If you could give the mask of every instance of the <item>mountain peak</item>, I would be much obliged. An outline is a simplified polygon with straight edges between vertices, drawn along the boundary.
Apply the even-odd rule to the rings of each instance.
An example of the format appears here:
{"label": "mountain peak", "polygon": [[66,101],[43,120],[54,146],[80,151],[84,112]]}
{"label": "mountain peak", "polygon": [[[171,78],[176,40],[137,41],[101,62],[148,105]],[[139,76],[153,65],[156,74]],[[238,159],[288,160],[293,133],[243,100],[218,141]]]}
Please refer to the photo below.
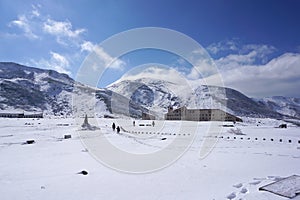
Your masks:
{"label": "mountain peak", "polygon": [[[13,110],[26,111],[42,111],[46,115],[65,116],[71,116],[75,114],[81,116],[87,113],[98,116],[111,115],[114,110],[113,116],[120,114],[124,115],[141,116],[143,111],[148,111],[139,105],[135,104],[124,97],[106,89],[99,89],[90,87],[79,83],[75,81],[67,75],[59,73],[53,70],[47,70],[24,66],[16,63],[8,62],[0,62],[0,110],[13,111]],[[112,96],[114,96],[115,105],[119,102],[129,102],[127,107],[117,105],[117,109],[112,109]],[[127,111],[129,105],[129,114]]]}
{"label": "mountain peak", "polygon": [[[132,80],[121,79],[107,88],[126,97],[137,103],[142,105],[156,113],[166,113],[169,106],[176,106],[174,107],[186,106],[190,108],[197,108],[204,109],[208,108],[215,109],[221,109],[237,116],[281,118],[288,113],[280,113],[278,109],[274,109],[254,99],[250,98],[238,91],[230,88],[206,85],[202,85],[200,81],[198,82],[194,81],[191,83],[187,81],[186,84],[177,83],[153,78],[146,78],[145,77]],[[295,117],[295,115],[291,115],[290,116]]]}
{"label": "mountain peak", "polygon": [[[92,88],[76,82],[66,74],[62,74],[52,70],[39,69],[25,66],[11,62],[0,62],[0,110],[44,111],[50,115],[69,116],[73,113],[73,107],[72,98],[74,97],[80,101],[75,104],[75,111],[95,110],[91,107],[96,105],[87,105],[88,100],[96,97],[96,104],[102,108],[96,108],[99,112],[108,114],[113,112],[118,112],[122,114],[136,116],[141,116],[141,113],[150,110],[162,116],[167,110],[169,106],[179,107],[184,106],[191,108],[204,108],[221,109],[237,116],[258,117],[267,117],[276,118],[291,117],[300,118],[300,98],[284,97],[279,96],[256,99],[250,98],[238,91],[230,88],[206,85],[202,85],[200,81],[193,81],[177,82],[167,79],[165,80],[158,77],[142,77],[127,79],[124,77],[118,81],[103,89]],[[112,109],[112,96],[116,97],[118,102],[126,102],[131,113],[124,112],[129,109],[117,104],[117,109]]]}

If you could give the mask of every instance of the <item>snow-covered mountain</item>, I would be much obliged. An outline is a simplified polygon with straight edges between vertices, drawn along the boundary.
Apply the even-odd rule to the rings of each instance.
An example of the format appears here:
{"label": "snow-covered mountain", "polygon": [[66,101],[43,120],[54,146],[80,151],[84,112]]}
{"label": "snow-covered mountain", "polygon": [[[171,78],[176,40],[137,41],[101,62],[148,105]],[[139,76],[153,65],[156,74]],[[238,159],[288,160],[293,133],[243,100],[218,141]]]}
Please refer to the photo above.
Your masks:
{"label": "snow-covered mountain", "polygon": [[225,110],[230,113],[240,116],[281,118],[285,116],[299,117],[299,99],[289,99],[281,96],[281,101],[272,99],[274,101],[266,101],[266,99],[261,100],[257,100],[250,98],[236,90],[228,88],[215,86],[202,85],[194,81],[187,84],[170,82],[169,81],[146,78],[140,78],[135,80],[120,80],[110,85],[108,88],[109,89],[126,97],[137,103],[138,103],[157,113],[161,114],[167,112],[167,108],[170,106],[180,107],[178,106],[186,106],[189,108],[217,108]]}
{"label": "snow-covered mountain", "polygon": [[268,97],[259,99],[255,99],[257,102],[266,106],[270,109],[275,111],[284,115],[292,116],[298,118],[300,118],[300,98],[287,97],[279,96],[275,96],[273,97]]}
{"label": "snow-covered mountain", "polygon": [[[5,111],[19,111],[40,112],[44,112],[44,115],[67,116],[71,116],[74,112],[78,115],[83,115],[88,112],[93,112],[92,114],[103,116],[104,115],[119,114],[139,117],[143,111],[146,112],[146,109],[124,97],[106,89],[100,89],[92,88],[77,82],[72,79],[66,74],[62,74],[52,70],[47,70],[29,67],[14,63],[4,62],[0,62],[0,110]],[[117,108],[118,109],[112,109],[112,105]],[[112,103],[112,98],[114,102]]]}
{"label": "snow-covered mountain", "polygon": [[75,113],[82,115],[88,111],[99,116],[110,115],[120,115],[140,117],[143,112],[148,112],[148,108],[157,115],[162,117],[170,105],[175,107],[184,106],[191,108],[219,108],[236,115],[241,116],[281,118],[285,116],[300,118],[300,98],[276,97],[258,99],[250,98],[238,91],[228,88],[214,86],[202,85],[197,82],[182,83],[178,83],[165,80],[159,80],[151,78],[141,78],[134,80],[129,80],[123,79],[116,82],[105,89],[92,88],[75,81],[66,74],[62,74],[52,70],[45,70],[36,68],[28,67],[14,63],[0,62],[0,111],[34,111],[38,112],[43,111],[45,115],[70,116]]}

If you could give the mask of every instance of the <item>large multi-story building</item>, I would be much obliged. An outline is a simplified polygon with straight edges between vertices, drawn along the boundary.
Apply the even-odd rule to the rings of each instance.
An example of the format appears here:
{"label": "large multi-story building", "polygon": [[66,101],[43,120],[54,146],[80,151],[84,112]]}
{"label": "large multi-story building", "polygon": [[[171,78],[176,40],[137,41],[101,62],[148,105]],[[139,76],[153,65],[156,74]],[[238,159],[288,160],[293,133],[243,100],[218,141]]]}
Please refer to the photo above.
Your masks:
{"label": "large multi-story building", "polygon": [[178,120],[197,121],[235,121],[242,122],[242,119],[239,118],[222,110],[218,109],[189,109],[184,106],[185,107],[178,108],[173,110],[172,106],[168,109],[168,113],[165,114],[165,120]]}

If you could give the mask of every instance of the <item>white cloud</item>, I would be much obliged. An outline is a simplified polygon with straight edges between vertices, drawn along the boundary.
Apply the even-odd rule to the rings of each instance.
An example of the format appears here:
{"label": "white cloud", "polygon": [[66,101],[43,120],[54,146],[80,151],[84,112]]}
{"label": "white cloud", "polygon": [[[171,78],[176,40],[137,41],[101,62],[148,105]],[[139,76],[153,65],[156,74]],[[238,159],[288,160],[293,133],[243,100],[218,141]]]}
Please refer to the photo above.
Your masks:
{"label": "white cloud", "polygon": [[[0,33],[0,36],[7,38],[25,37],[31,39],[39,39],[41,43],[47,40],[48,47],[57,49],[55,50],[61,52],[61,54],[51,51],[48,56],[44,56],[41,58],[33,58],[28,61],[24,61],[24,63],[32,64],[33,66],[52,69],[71,75],[69,67],[71,61],[73,66],[79,66],[86,54],[91,52],[95,46],[92,42],[85,39],[84,34],[87,30],[83,28],[74,28],[71,22],[67,20],[54,20],[50,15],[46,15],[41,12],[42,6],[38,4],[31,5],[31,9],[19,15],[17,19],[12,21],[8,24],[10,28],[17,28],[21,30],[21,35],[15,29],[13,33]],[[121,70],[125,63],[117,59],[112,58],[109,60],[114,61],[109,67]],[[64,56],[62,55],[68,55],[68,58]],[[71,70],[76,72],[76,69]]]}
{"label": "white cloud", "polygon": [[281,95],[294,96],[299,96],[300,80],[300,54],[291,53],[287,53],[273,59],[266,64],[258,65],[242,65],[238,67],[228,70],[221,71],[222,77],[226,87],[234,88],[250,96],[260,97],[267,96]]}
{"label": "white cloud", "polygon": [[187,78],[192,82],[198,81],[204,83],[228,87],[236,89],[251,97],[258,97],[282,95],[289,96],[299,96],[298,91],[300,87],[300,53],[286,53],[278,57],[270,59],[271,55],[276,51],[276,48],[272,46],[263,44],[252,44],[242,45],[237,42],[228,41],[210,45],[210,51],[216,53],[222,53],[223,56],[215,60],[218,69],[216,73],[212,73],[208,76],[204,76],[200,72],[204,71],[204,72],[214,68],[211,62],[206,63],[204,59],[199,59],[197,65],[188,72],[184,72]]}
{"label": "white cloud", "polygon": [[83,33],[87,31],[86,29],[82,28],[74,29],[72,24],[69,20],[63,21],[58,21],[54,20],[48,15],[43,15],[40,11],[42,5],[36,4],[38,5],[31,5],[31,10],[20,15],[19,15],[17,19],[10,22],[9,25],[11,27],[17,27],[22,30],[27,38],[34,39],[38,39],[48,38],[49,35],[56,37],[56,42],[62,45],[67,46],[71,46],[72,48],[76,47],[77,48],[81,48],[81,45],[87,42],[82,37]]}
{"label": "white cloud", "polygon": [[212,54],[216,54],[223,51],[237,51],[239,48],[238,40],[236,39],[232,39],[234,40],[226,40],[216,43],[214,43],[210,45],[206,48],[208,52]]}
{"label": "white cloud", "polygon": [[30,39],[38,39],[39,37],[35,34],[34,34],[32,30],[33,28],[30,23],[26,16],[24,15],[20,15],[17,20],[14,20],[9,23],[9,26],[12,27],[14,26],[19,28],[24,32],[24,36]]}
{"label": "white cloud", "polygon": [[69,61],[66,59],[67,58],[57,53],[51,51],[50,53],[51,55],[51,60],[54,66],[52,66],[58,70],[56,71],[63,72],[61,71],[66,71],[69,67]]}
{"label": "white cloud", "polygon": [[267,55],[274,52],[277,49],[273,46],[262,44],[246,44],[248,45],[243,45],[241,50],[244,51],[246,51],[251,50],[249,51],[255,50],[255,51],[260,53],[264,55]]}
{"label": "white cloud", "polygon": [[83,41],[83,42],[80,47],[81,47],[81,52],[85,51],[90,52],[91,52],[95,49],[96,45],[95,46],[92,42],[88,41]]}
{"label": "white cloud", "polygon": [[248,65],[266,64],[269,60],[269,54],[273,53],[276,50],[275,47],[266,45],[261,45],[249,44],[251,45],[246,45],[242,46],[238,53],[232,53],[223,57],[220,58],[215,61],[216,64],[220,70],[229,70],[243,66]]}
{"label": "white cloud", "polygon": [[244,65],[248,65],[254,63],[257,53],[254,51],[252,51],[247,54],[242,55],[240,54],[231,54],[221,58],[215,61],[220,70],[224,70],[232,69],[243,66]]}
{"label": "white cloud", "polygon": [[[126,63],[122,60],[118,58],[115,58],[111,56],[104,50],[99,46],[94,47],[93,49],[97,56],[97,58],[100,62],[99,61],[99,66],[103,66],[103,65],[107,68],[109,68],[119,70],[124,70]],[[96,70],[98,69],[93,69]]]}
{"label": "white cloud", "polygon": [[183,83],[187,81],[187,80],[184,75],[173,68],[171,68],[157,64],[147,64],[143,65],[133,69],[122,76],[120,80],[135,80],[143,78],[148,78],[160,80],[169,81],[169,82],[178,84],[179,83]]}
{"label": "white cloud", "polygon": [[32,5],[32,9],[31,13],[33,17],[39,17],[40,15],[39,7],[40,9],[41,7],[41,5],[39,4],[35,5]]}
{"label": "white cloud", "polygon": [[201,59],[197,59],[199,60],[195,61],[195,65],[191,68],[190,72],[187,74],[187,78],[192,79],[190,80],[201,79],[199,78],[210,76],[210,75],[218,73],[217,69],[213,62],[208,58],[203,58]]}
{"label": "white cloud", "polygon": [[256,60],[263,64],[264,64],[269,61],[269,60],[268,56],[273,53],[277,50],[274,46],[262,44],[263,45],[252,44],[248,44],[250,45],[246,45],[242,46],[242,48],[241,52],[245,52],[254,51],[256,54]]}
{"label": "white cloud", "polygon": [[51,69],[57,71],[57,72],[66,74],[70,76],[72,74],[70,70],[70,63],[68,59],[64,56],[56,52],[50,51],[50,59],[42,59],[38,61],[36,61],[32,59],[30,60],[30,64],[34,65],[36,67],[40,68]]}
{"label": "white cloud", "polygon": [[268,62],[269,60],[269,55],[275,52],[276,48],[270,45],[262,44],[247,44],[245,45],[240,43],[239,39],[234,39],[230,40],[227,40],[216,43],[214,43],[210,45],[206,48],[209,53],[210,53],[214,56],[221,55],[217,61],[221,67],[229,67],[230,69],[236,66],[250,64],[255,62],[257,63],[264,64]]}
{"label": "white cloud", "polygon": [[46,32],[52,34],[56,36],[64,36],[74,38],[79,37],[80,34],[86,31],[84,30],[86,29],[80,29],[72,30],[72,26],[71,22],[67,21],[57,21],[50,19],[49,19],[45,22],[43,27]]}
{"label": "white cloud", "polygon": [[47,19],[43,24],[43,28],[44,32],[45,32],[52,35],[56,37],[58,43],[65,45],[70,42],[72,41],[74,42],[78,42],[75,40],[81,40],[80,38],[81,34],[85,32],[87,30],[85,29],[73,29],[71,22],[67,21],[56,21],[51,19]]}
{"label": "white cloud", "polygon": [[198,49],[193,51],[187,58],[188,62],[186,62],[180,58],[178,59],[177,63],[182,66],[183,69],[187,67],[191,69],[189,71],[183,70],[186,72],[180,71],[185,74],[188,79],[194,80],[210,76],[214,74],[218,73],[218,70],[212,59],[204,48],[200,48]]}

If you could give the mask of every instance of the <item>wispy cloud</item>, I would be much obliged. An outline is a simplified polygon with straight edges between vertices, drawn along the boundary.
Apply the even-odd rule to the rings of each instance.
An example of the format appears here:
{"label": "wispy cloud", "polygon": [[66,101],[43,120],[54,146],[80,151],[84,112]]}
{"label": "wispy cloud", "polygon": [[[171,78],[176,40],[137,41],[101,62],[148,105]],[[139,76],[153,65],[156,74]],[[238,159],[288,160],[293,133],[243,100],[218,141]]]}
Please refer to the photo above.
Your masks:
{"label": "wispy cloud", "polygon": [[31,12],[32,16],[39,17],[40,15],[40,11],[39,10],[41,7],[41,5],[39,4],[35,5],[32,5],[32,11]]}
{"label": "wispy cloud", "polygon": [[128,72],[125,74],[123,76],[120,80],[135,80],[145,78],[155,79],[168,81],[172,83],[183,83],[187,80],[184,75],[180,72],[173,68],[168,68],[164,66],[160,66],[157,64],[147,64],[145,65]]}
{"label": "wispy cloud", "polygon": [[81,44],[80,49],[81,47],[81,52],[88,51],[86,52],[91,52],[95,49],[96,45],[89,41],[83,41]]}
{"label": "wispy cloud", "polygon": [[269,57],[268,56],[276,51],[276,49],[274,46],[263,44],[243,44],[238,40],[240,39],[234,38],[236,39],[222,41],[220,42],[214,43],[210,45],[206,48],[209,53],[215,58],[219,59],[219,61],[232,62],[238,61],[241,64],[249,64],[253,62],[256,62],[265,63],[269,61]]}
{"label": "wispy cloud", "polygon": [[[55,20],[49,15],[43,13],[41,4],[31,5],[31,10],[19,15],[17,19],[9,22],[9,27],[14,28],[16,27],[22,31],[22,34],[16,34],[2,33],[3,36],[8,37],[16,36],[28,38],[32,40],[34,39],[38,39],[42,42],[46,40],[49,45],[48,56],[44,56],[40,58],[31,58],[30,61],[24,61],[24,63],[32,64],[33,66],[51,69],[70,75],[76,75],[71,73],[72,71],[76,71],[76,69],[72,70],[70,66],[77,62],[82,62],[83,58],[94,50],[97,45],[85,38],[86,36],[87,29],[79,27],[74,27],[71,21],[67,20]],[[100,49],[98,49],[97,54],[112,69],[123,70],[126,63],[120,59],[114,58]],[[74,66],[79,67],[78,63]]]}
{"label": "wispy cloud", "polygon": [[210,57],[206,50],[202,48],[198,48],[200,49],[195,50],[188,55],[186,59],[188,60],[186,60],[180,57],[176,60],[175,67],[179,71],[183,74],[185,74],[187,78],[191,80],[195,80],[212,75],[218,73],[218,71],[213,61]]}
{"label": "wispy cloud", "polygon": [[68,59],[62,55],[55,52],[50,52],[51,56],[51,62],[53,63],[51,63],[54,69],[59,72],[70,74],[71,72],[68,71],[68,70],[70,66]]}
{"label": "wispy cloud", "polygon": [[96,54],[98,56],[99,64],[99,65],[103,66],[103,65],[107,68],[118,70],[124,70],[126,63],[122,60],[118,58],[113,57],[107,53],[104,49],[99,46],[95,46],[93,49],[93,50]]}
{"label": "wispy cloud", "polygon": [[226,40],[215,43],[213,43],[206,48],[208,52],[212,54],[216,54],[225,51],[235,51],[239,50],[239,44],[238,39],[233,39],[231,40]]}
{"label": "wispy cloud", "polygon": [[[300,53],[285,53],[280,56],[273,57],[273,53],[277,51],[277,49],[271,45],[261,44],[243,44],[237,39],[225,41],[212,44],[208,47],[208,51],[214,56],[218,54],[221,55],[215,62],[219,69],[225,86],[237,89],[242,92],[250,96],[258,97],[279,95],[298,96],[297,91],[300,86]],[[214,75],[206,79],[214,79]]]}
{"label": "wispy cloud", "polygon": [[[274,53],[278,51],[275,47],[264,44],[243,44],[237,39],[215,43],[209,46],[209,51],[215,55],[218,54],[218,58],[214,60],[215,66],[204,57],[198,59],[197,64],[188,71],[181,70],[181,73],[185,75],[185,77],[191,81],[201,83],[206,83],[233,88],[253,97],[258,97],[279,95],[294,96],[299,96],[298,92],[300,85],[300,53],[285,53],[279,56],[274,56]],[[212,73],[208,76],[203,76],[201,72],[209,71],[216,67],[218,67],[216,73]],[[181,61],[177,64],[184,63],[182,68],[186,68],[185,63]]]}
{"label": "wispy cloud", "polygon": [[56,37],[57,42],[61,44],[66,45],[71,42],[82,42],[82,39],[80,38],[82,33],[86,32],[86,29],[81,28],[79,29],[73,29],[72,24],[70,21],[56,21],[52,19],[46,19],[48,20],[43,23],[43,30],[47,33],[52,35]]}
{"label": "wispy cloud", "polygon": [[10,27],[17,27],[22,30],[23,33],[25,37],[29,38],[30,39],[36,39],[40,38],[35,34],[34,35],[32,28],[33,30],[33,28],[30,23],[29,20],[28,20],[26,15],[21,15],[17,17],[19,18],[18,19],[11,21],[9,24]]}
{"label": "wispy cloud", "polygon": [[[221,72],[222,78],[226,87],[230,87],[238,90],[250,96],[255,97],[259,97],[279,95],[294,96],[299,96],[298,91],[300,87],[300,53],[286,53],[278,57],[272,59],[265,64],[256,65],[254,64],[244,64],[238,65],[231,69],[223,70]],[[208,77],[208,79],[212,79],[215,77]]]}
{"label": "wispy cloud", "polygon": [[[216,65],[217,65],[220,70],[229,70],[243,66],[248,65],[258,65],[265,64],[269,61],[270,61],[271,56],[270,55],[276,51],[276,48],[270,45],[260,44],[248,44],[244,45],[240,43],[235,40],[224,42],[222,42],[216,43],[212,45],[209,46],[208,50],[212,53],[217,52],[221,54],[221,56],[215,60]],[[210,51],[211,46],[215,47],[218,46],[218,50],[215,49],[214,52]]]}
{"label": "wispy cloud", "polygon": [[32,59],[30,61],[30,65],[32,65],[39,68],[43,68],[55,70],[55,71],[69,75],[72,75],[72,73],[70,70],[70,63],[66,56],[63,55],[56,52],[51,51],[49,57],[50,55],[49,59],[45,59],[43,58],[38,61],[36,61]]}
{"label": "wispy cloud", "polygon": [[55,37],[57,42],[62,45],[73,45],[75,44],[78,48],[84,41],[83,37],[82,39],[82,34],[88,30],[81,28],[74,28],[71,22],[67,20],[59,21],[53,20],[50,15],[43,15],[40,11],[42,5],[36,4],[38,5],[32,5],[30,11],[20,14],[17,19],[14,20],[8,23],[9,27],[16,27],[22,30],[22,31],[27,38],[32,39],[45,38],[50,35]]}
{"label": "wispy cloud", "polygon": [[231,54],[221,58],[215,61],[220,70],[227,70],[232,69],[246,65],[249,65],[254,63],[256,59],[257,55],[257,52],[253,51],[250,52],[246,54]]}
{"label": "wispy cloud", "polygon": [[192,80],[201,79],[199,78],[210,76],[210,75],[218,73],[217,69],[213,64],[209,58],[201,58],[203,59],[198,59],[195,63],[195,64],[191,69],[187,75],[187,78]]}

